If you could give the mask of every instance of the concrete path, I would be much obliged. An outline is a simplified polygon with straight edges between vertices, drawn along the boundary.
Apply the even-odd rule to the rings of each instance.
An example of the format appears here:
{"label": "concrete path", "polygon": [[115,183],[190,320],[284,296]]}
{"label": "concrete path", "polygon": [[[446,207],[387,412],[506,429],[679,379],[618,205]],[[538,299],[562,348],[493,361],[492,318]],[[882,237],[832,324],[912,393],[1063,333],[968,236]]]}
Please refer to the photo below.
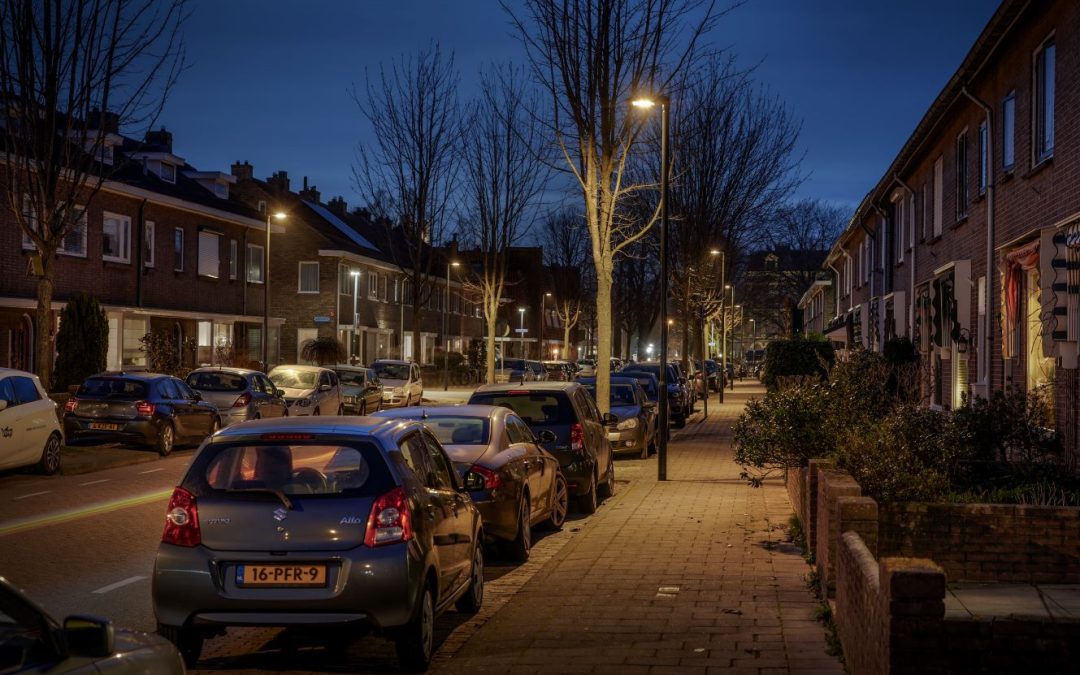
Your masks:
{"label": "concrete path", "polygon": [[823,628],[812,618],[816,602],[805,586],[808,568],[797,549],[786,542],[788,520],[792,512],[782,485],[778,480],[758,489],[750,488],[739,477],[730,446],[731,425],[750,395],[761,395],[760,387],[741,382],[721,406],[713,397],[708,421],[692,423],[676,433],[670,447],[668,482],[656,481],[656,460],[618,464],[619,492],[582,526],[584,536],[575,536],[450,658],[432,669],[438,673],[593,673],[693,675],[711,673],[842,673],[838,660],[826,654]]}

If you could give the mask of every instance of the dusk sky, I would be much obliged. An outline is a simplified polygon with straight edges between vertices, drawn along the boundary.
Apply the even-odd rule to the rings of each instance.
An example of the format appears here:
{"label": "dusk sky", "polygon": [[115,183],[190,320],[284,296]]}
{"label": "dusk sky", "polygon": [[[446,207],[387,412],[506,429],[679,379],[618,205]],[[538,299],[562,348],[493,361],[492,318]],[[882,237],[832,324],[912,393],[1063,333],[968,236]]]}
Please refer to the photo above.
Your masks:
{"label": "dusk sky", "polygon": [[[428,46],[433,39],[455,53],[465,100],[473,94],[477,70],[486,64],[513,60],[524,63],[524,53],[496,0],[367,0],[299,2],[269,0],[194,0],[186,32],[189,64],[160,121],[175,134],[175,151],[200,169],[227,171],[233,160],[251,160],[257,177],[264,178],[277,170],[287,170],[296,189],[306,174],[325,199],[342,194],[352,206],[360,201],[350,178],[356,150],[368,129],[349,93],[354,84],[362,88],[366,70],[377,75],[380,62]],[[757,64],[756,79],[785,100],[802,127],[799,146],[806,178],[796,196],[816,197],[853,208],[880,176],[959,63],[998,4],[995,0],[750,0],[721,21],[710,37],[710,45],[731,48],[744,68]]]}

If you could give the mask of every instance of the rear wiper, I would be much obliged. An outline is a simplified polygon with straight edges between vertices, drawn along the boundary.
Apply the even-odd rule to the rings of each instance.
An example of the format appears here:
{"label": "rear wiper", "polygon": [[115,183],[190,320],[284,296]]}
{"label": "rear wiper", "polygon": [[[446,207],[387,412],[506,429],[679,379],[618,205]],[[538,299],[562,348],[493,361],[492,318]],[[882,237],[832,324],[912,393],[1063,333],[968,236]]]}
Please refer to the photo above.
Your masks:
{"label": "rear wiper", "polygon": [[262,493],[271,494],[277,497],[287,509],[292,510],[294,508],[292,503],[288,496],[284,494],[281,490],[269,488],[262,488],[255,487],[251,488],[228,489],[227,492],[232,493],[239,493],[243,492],[256,493]]}

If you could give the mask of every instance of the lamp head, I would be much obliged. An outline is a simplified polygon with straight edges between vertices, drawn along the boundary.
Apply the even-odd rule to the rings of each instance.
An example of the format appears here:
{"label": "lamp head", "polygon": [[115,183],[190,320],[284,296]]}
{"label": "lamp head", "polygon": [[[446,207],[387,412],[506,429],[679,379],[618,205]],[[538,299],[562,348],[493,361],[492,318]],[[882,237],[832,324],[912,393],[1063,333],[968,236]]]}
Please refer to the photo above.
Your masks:
{"label": "lamp head", "polygon": [[641,109],[651,109],[657,104],[656,100],[650,97],[644,96],[640,96],[632,99],[631,104],[635,107]]}
{"label": "lamp head", "polygon": [[453,261],[450,263],[451,267],[458,267],[460,266],[460,262],[457,261]]}
{"label": "lamp head", "polygon": [[280,211],[273,214],[273,218],[279,221],[284,220],[287,218],[287,214],[284,212],[280,212]]}
{"label": "lamp head", "polygon": [[717,256],[721,254],[721,251],[718,249],[714,249],[710,250],[710,255],[713,256]]}
{"label": "lamp head", "polygon": [[730,284],[725,284],[724,287],[725,290],[731,289],[732,288]]}
{"label": "lamp head", "polygon": [[355,269],[354,269],[350,271],[350,276],[355,277],[359,277],[360,275],[360,271]]}

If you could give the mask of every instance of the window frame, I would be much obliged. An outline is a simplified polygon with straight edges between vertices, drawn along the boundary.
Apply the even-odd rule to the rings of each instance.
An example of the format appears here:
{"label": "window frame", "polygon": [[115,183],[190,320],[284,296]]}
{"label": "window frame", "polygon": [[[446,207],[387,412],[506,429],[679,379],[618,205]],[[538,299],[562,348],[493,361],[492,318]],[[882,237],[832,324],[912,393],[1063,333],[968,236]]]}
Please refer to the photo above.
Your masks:
{"label": "window frame", "polygon": [[1016,110],[1016,91],[1012,89],[1002,100],[1002,169],[1007,172],[1012,172],[1015,167],[1015,132]]}
{"label": "window frame", "polygon": [[[203,229],[198,231],[197,271],[197,276],[217,280],[221,278],[221,245],[222,237],[221,233],[210,230]],[[204,255],[204,243],[212,247],[205,250],[207,254],[213,254],[216,269],[212,271],[203,271]],[[209,243],[212,237],[213,244]]]}
{"label": "window frame", "polygon": [[[319,278],[320,272],[318,261],[298,261],[298,294],[311,294],[316,295],[320,293],[321,279]],[[313,265],[315,269],[315,286],[314,290],[305,290],[303,285],[304,277],[304,267]]]}
{"label": "window frame", "polygon": [[147,220],[143,224],[143,235],[142,239],[143,253],[143,266],[147,268],[154,268],[156,264],[155,248],[156,242],[156,237],[155,222]]}
{"label": "window frame", "polygon": [[237,280],[239,267],[238,240],[234,239],[229,239],[229,280]]}
{"label": "window frame", "polygon": [[968,216],[970,203],[970,189],[969,182],[970,178],[969,167],[970,155],[969,151],[968,128],[966,128],[956,137],[955,148],[956,174],[956,220],[960,221]]}
{"label": "window frame", "polygon": [[[105,211],[102,216],[102,259],[106,261],[126,264],[130,264],[131,260],[131,217],[113,212]],[[112,220],[122,227],[123,232],[120,243],[121,255],[109,255],[105,253],[105,249],[106,233],[105,234],[106,222]],[[119,237],[121,232],[117,232]]]}
{"label": "window frame", "polygon": [[351,269],[348,265],[343,264],[339,264],[339,269],[338,274],[339,278],[338,291],[339,295],[352,297],[352,286],[350,273]]}
{"label": "window frame", "polygon": [[985,195],[988,187],[989,175],[989,149],[988,145],[989,139],[988,121],[985,119],[979,123],[977,132],[978,140],[978,170],[977,183],[979,196]]}
{"label": "window frame", "polygon": [[[160,164],[159,177],[165,182],[172,184],[176,183],[178,168],[176,164],[170,162],[162,161]],[[171,169],[171,177],[166,175],[166,169]]]}
{"label": "window frame", "polygon": [[933,165],[933,202],[932,206],[933,210],[933,225],[932,229],[933,237],[937,238],[942,235],[944,222],[943,198],[944,182],[944,155],[937,157]]}
{"label": "window frame", "polygon": [[174,272],[184,272],[186,265],[186,233],[184,227],[174,227],[173,251],[174,257]]}
{"label": "window frame", "polygon": [[[1037,166],[1052,158],[1054,153],[1055,133],[1056,77],[1056,43],[1055,36],[1052,32],[1033,52],[1032,67],[1032,125],[1032,167]],[[1052,50],[1053,57],[1050,61],[1050,71],[1048,77],[1046,56],[1048,48]],[[1047,105],[1049,105],[1049,115],[1047,115]]]}
{"label": "window frame", "polygon": [[[261,284],[265,283],[265,248],[263,245],[250,242],[246,244],[246,266],[245,278],[247,283],[257,284]],[[258,265],[259,275],[258,279],[252,279],[251,266],[252,261],[258,259]],[[254,249],[258,249],[258,254],[257,259],[253,254]]]}
{"label": "window frame", "polygon": [[378,273],[374,271],[368,271],[367,276],[367,295],[368,299],[377,300],[378,298]]}

